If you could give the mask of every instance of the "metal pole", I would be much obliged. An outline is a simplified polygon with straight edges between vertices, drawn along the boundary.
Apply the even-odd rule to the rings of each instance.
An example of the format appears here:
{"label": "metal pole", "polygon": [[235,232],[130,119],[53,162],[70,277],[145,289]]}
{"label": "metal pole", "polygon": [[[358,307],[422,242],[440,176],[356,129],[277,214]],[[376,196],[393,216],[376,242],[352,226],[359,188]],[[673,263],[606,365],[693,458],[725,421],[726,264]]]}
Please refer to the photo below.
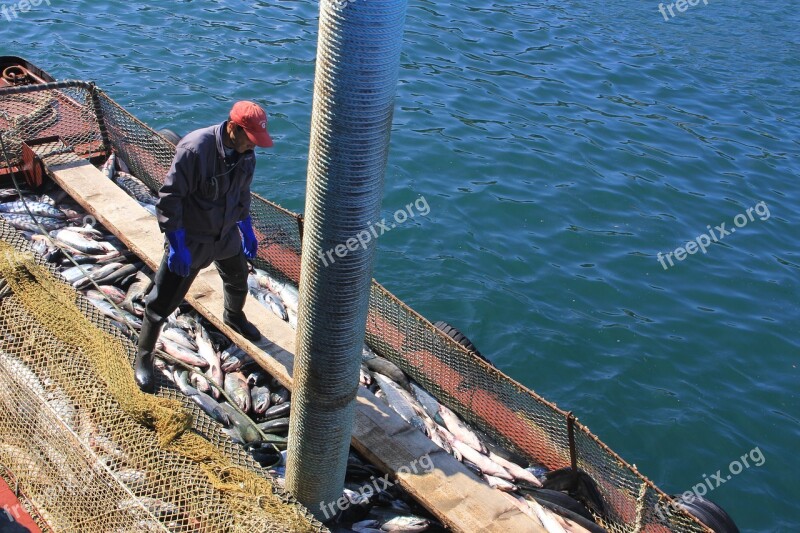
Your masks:
{"label": "metal pole", "polygon": [[318,47],[314,90],[301,267],[300,296],[286,487],[323,522],[335,515],[342,492],[354,417],[375,247],[373,225],[379,218],[407,0],[321,0]]}

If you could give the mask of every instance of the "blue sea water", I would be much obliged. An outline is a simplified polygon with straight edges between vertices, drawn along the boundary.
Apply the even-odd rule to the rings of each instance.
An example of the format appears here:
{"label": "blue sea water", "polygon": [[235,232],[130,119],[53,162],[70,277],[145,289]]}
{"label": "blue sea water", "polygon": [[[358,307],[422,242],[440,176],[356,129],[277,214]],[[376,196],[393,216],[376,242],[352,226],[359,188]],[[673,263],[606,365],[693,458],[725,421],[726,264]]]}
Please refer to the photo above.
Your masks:
{"label": "blue sea water", "polygon": [[[410,0],[383,206],[387,216],[422,196],[431,208],[379,238],[375,277],[426,317],[456,324],[506,373],[576,415],[622,456],[669,493],[682,493],[718,474],[725,481],[707,495],[729,511],[743,531],[800,531],[800,399],[800,313],[798,309],[800,168],[800,18],[795,2],[758,0],[738,3],[712,0],[664,16],[655,1],[469,2]],[[275,148],[258,152],[256,191],[297,212],[303,208],[319,4],[305,0],[243,1],[99,2],[52,0],[6,18],[0,13],[0,54],[22,55],[59,78],[91,79],[134,114],[155,128],[169,127],[181,133],[222,120],[235,99],[255,99],[268,107]],[[675,249],[715,237],[720,241],[686,256]],[[744,456],[750,465],[735,473]]]}

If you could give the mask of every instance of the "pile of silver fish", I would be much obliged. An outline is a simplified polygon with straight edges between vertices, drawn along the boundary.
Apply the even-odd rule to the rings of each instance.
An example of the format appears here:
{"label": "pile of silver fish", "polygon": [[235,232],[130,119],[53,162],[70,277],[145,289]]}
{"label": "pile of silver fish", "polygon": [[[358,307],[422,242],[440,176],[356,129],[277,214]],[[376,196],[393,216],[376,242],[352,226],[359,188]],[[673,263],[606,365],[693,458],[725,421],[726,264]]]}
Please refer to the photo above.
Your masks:
{"label": "pile of silver fish", "polygon": [[[276,483],[282,486],[285,477],[291,397],[289,390],[258,366],[253,359],[184,303],[164,324],[157,347],[169,357],[156,358],[156,370],[210,416],[233,441],[242,445],[256,461],[268,468]],[[77,289],[115,326],[127,334],[140,330],[145,297],[151,285],[152,273],[111,234],[98,224],[84,224],[87,215],[56,188],[47,193],[60,199],[60,205],[68,204],[68,217],[58,219],[64,222],[51,230],[44,224],[48,237],[59,245],[55,247],[26,213],[28,224],[23,227],[15,226],[33,245],[35,250],[50,262],[59,266],[59,274]],[[363,521],[370,515],[369,523],[381,531],[441,531],[445,530],[401,488],[394,487],[368,503],[363,501],[353,522]],[[123,459],[124,453],[101,428],[82,419],[74,406],[65,400],[52,405],[77,433],[84,426],[95,431],[84,431],[91,442],[108,448],[118,460],[110,470],[120,470],[120,478],[137,494],[135,485],[146,478],[146,472],[132,470]],[[172,503],[152,498],[145,498],[164,525],[171,529],[182,519],[185,527],[187,517]],[[354,488],[365,473],[377,477],[383,474],[352,451],[347,483]],[[284,297],[274,302],[283,306],[285,299],[293,303],[292,316],[296,317],[297,296],[292,300],[290,286],[281,289],[277,282],[272,286]],[[348,516],[340,516],[335,526],[341,532],[363,530],[349,528]],[[26,204],[45,196],[23,191]],[[141,523],[141,531],[156,530],[157,524]],[[5,197],[14,203],[16,190],[8,190]],[[136,502],[120,502],[121,509]],[[43,394],[54,395],[52,391],[43,390]],[[41,224],[41,218],[35,213],[36,220]],[[56,393],[55,398],[67,398]]]}
{"label": "pile of silver fish", "polygon": [[112,154],[100,169],[103,174],[124,190],[127,194],[133,198],[143,207],[155,216],[156,214],[155,206],[158,201],[158,197],[154,194],[147,185],[133,175],[127,165],[122,158],[117,158],[116,154]]}
{"label": "pile of silver fish", "polygon": [[[261,369],[251,357],[184,304],[166,321],[157,347],[170,357],[156,360],[156,370],[197,404],[234,441],[241,444],[260,463],[267,467],[279,485],[284,482],[291,397],[287,388]],[[588,509],[602,515],[602,499],[591,491],[592,481],[585,481],[582,493],[562,480],[576,478],[568,473],[549,473],[504,450],[485,435],[480,435],[397,367],[364,344],[360,382],[398,414],[494,488],[506,493],[512,503],[551,533],[600,531]],[[25,193],[25,202],[20,202],[15,189],[0,190],[0,214],[26,236],[47,260],[61,266],[61,275],[88,298],[114,325],[127,333],[140,328],[145,296],[151,284],[151,273],[112,235],[96,224],[86,224],[85,212],[53,184],[48,194]],[[399,487],[393,484],[366,497],[360,489],[367,480],[380,478],[383,474],[351,450],[343,496],[352,504],[333,519],[333,531],[367,533],[379,531],[419,532],[445,529]],[[297,287],[254,267],[247,280],[251,294],[269,310],[296,329],[299,295]],[[152,213],[158,198],[143,183],[130,174],[122,159],[112,155],[100,170]],[[61,248],[54,247],[31,218],[28,209]],[[169,506],[168,502],[153,502],[154,507]]]}
{"label": "pile of silver fish", "polygon": [[[542,467],[528,465],[523,458],[508,453],[486,436],[481,437],[458,416],[405,374],[397,365],[377,354],[365,343],[362,352],[362,365],[360,371],[360,382],[406,421],[426,435],[431,441],[461,462],[493,488],[505,492],[513,504],[552,533],[592,531],[604,531],[595,524],[590,512],[577,501],[569,501],[550,492],[559,492],[543,487],[543,481],[547,482],[548,472]],[[264,270],[254,268],[248,279],[250,293],[269,310],[296,329],[298,299],[299,295],[297,287],[276,279]],[[590,492],[586,498],[594,509],[602,508],[602,498]],[[353,530],[367,532],[374,530],[371,526],[358,523],[353,525]],[[577,518],[574,511],[557,514],[563,509],[562,505],[579,509]],[[343,496],[353,503],[358,500],[346,488]],[[558,472],[554,478],[560,479],[566,476],[566,472]],[[542,506],[540,500],[546,501],[549,507]]]}
{"label": "pile of silver fish", "polygon": [[[77,437],[86,449],[92,451],[90,469],[76,470],[75,466],[58,446],[60,435],[57,422],[45,423],[47,414],[33,411],[25,402],[16,409],[21,417],[29,417],[38,428],[36,439],[25,446],[12,443],[0,443],[0,457],[5,456],[15,464],[25,465],[27,478],[44,489],[38,497],[43,504],[36,509],[48,523],[58,523],[49,517],[48,502],[57,502],[68,494],[73,497],[84,490],[88,498],[98,487],[98,480],[110,474],[129,489],[137,497],[120,500],[116,505],[119,510],[140,509],[143,503],[160,521],[143,520],[135,524],[135,531],[164,531],[164,526],[172,531],[201,531],[200,521],[176,505],[163,500],[145,496],[153,482],[159,482],[156,476],[137,467],[138,462],[113,440],[111,428],[104,427],[91,407],[80,408],[71,402],[67,394],[48,377],[41,379],[22,360],[8,353],[0,352],[0,364],[23,386],[45,400],[52,411]],[[62,484],[54,484],[51,472],[56,472],[60,477]],[[53,434],[43,433],[52,428]]]}

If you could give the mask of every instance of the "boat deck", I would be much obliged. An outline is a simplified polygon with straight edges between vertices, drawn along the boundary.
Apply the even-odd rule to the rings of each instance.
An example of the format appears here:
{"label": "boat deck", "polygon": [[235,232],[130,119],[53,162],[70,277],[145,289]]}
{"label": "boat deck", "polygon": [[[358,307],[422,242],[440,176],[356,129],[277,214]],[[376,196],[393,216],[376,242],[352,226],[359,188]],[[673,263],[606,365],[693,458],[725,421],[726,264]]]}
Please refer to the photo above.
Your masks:
{"label": "boat deck", "polygon": [[[404,421],[366,389],[359,388],[352,446],[376,465],[390,474],[428,454],[434,467],[430,472],[399,474],[396,481],[440,520],[455,531],[480,531],[504,533],[509,531],[544,532],[542,527],[520,511],[506,495],[488,486],[457,461]],[[163,238],[155,218],[86,160],[71,154],[62,154],[55,160],[45,161],[48,174],[70,195],[152,269],[156,269],[163,253]],[[191,305],[250,355],[267,371],[288,388],[292,389],[292,369],[295,346],[295,332],[288,324],[265,310],[254,298],[248,297],[245,307],[246,315],[265,336],[257,344],[251,343],[223,324],[223,296],[222,283],[215,269],[209,268],[200,273],[186,298]]]}

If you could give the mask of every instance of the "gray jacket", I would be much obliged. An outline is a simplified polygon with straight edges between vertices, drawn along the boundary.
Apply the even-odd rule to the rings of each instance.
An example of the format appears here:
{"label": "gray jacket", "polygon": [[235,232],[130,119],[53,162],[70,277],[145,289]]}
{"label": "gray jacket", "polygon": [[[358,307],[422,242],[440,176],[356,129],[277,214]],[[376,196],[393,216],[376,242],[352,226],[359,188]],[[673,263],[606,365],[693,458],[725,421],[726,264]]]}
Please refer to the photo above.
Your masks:
{"label": "gray jacket", "polygon": [[234,232],[237,222],[249,216],[251,194],[250,190],[255,166],[255,156],[253,152],[235,154],[236,160],[235,166],[228,171],[225,161],[225,154],[222,142],[222,132],[228,121],[218,125],[196,130],[186,135],[179,143],[173,163],[159,192],[159,200],[157,204],[157,217],[162,233],[182,228],[186,230],[187,242],[204,243],[217,243],[223,239],[239,238],[238,231]]}

